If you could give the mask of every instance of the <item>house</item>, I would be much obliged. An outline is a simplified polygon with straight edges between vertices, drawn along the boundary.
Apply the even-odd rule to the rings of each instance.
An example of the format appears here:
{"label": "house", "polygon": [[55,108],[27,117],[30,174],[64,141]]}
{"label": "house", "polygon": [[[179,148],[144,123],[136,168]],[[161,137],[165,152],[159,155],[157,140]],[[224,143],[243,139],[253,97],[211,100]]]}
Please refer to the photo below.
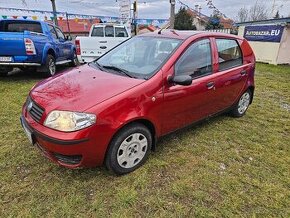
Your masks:
{"label": "house", "polygon": [[[88,36],[89,34],[90,29],[93,24],[99,23],[102,21],[99,19],[81,19],[75,18],[77,19],[69,19],[68,21],[64,19],[65,20],[60,20],[58,21],[58,25],[63,31],[67,36],[69,33],[70,32],[72,37],[74,38],[77,36]],[[69,30],[70,28],[70,31]]]}

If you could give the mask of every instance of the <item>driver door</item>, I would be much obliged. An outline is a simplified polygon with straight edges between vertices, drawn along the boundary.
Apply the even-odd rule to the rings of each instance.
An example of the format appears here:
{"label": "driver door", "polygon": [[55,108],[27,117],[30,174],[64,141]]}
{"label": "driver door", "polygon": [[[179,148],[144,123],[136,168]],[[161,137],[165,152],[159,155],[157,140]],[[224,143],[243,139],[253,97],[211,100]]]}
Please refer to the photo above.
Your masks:
{"label": "driver door", "polygon": [[174,76],[177,75],[190,75],[193,80],[191,85],[187,86],[178,85],[166,82],[164,86],[164,111],[162,114],[162,128],[164,134],[175,130],[207,117],[213,102],[213,97],[214,87],[212,84],[215,76],[213,73],[213,55],[211,51],[211,44],[210,40],[206,38],[193,42],[184,52],[171,69],[168,75]]}

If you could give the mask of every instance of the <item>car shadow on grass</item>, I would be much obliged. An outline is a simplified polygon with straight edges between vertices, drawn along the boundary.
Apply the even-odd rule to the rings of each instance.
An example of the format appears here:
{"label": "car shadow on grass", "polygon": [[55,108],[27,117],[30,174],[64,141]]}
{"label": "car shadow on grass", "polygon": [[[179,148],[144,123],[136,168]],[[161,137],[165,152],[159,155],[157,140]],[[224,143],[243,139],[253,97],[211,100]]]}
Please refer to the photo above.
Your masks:
{"label": "car shadow on grass", "polygon": [[[36,80],[42,80],[48,78],[43,74],[45,73],[38,72],[35,70],[27,71],[23,71],[17,68],[10,72],[9,73],[8,75],[4,77],[0,77],[0,80],[9,82],[12,81],[19,81]],[[62,73],[69,71],[74,68],[66,66],[58,66],[57,69],[56,75]]]}

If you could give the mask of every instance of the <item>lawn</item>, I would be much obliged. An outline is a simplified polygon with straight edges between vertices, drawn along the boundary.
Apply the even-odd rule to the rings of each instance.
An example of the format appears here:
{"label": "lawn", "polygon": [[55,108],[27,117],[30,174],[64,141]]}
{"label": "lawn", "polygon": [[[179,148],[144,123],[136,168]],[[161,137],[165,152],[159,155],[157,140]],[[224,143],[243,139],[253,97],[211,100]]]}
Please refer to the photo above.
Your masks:
{"label": "lawn", "polygon": [[38,216],[59,217],[72,217],[76,216],[85,217],[194,217],[290,217],[290,67],[258,64],[256,75],[256,89],[254,101],[244,118],[235,119],[225,115],[213,118],[198,125],[163,138],[158,144],[156,152],[152,153],[147,163],[141,168],[131,174],[119,177],[111,175],[103,168],[70,170],[56,165],[44,158],[36,148],[30,145],[20,125],[19,120],[22,105],[31,87],[42,78],[35,75],[16,74],[5,78],[0,78],[0,217],[34,217]]}

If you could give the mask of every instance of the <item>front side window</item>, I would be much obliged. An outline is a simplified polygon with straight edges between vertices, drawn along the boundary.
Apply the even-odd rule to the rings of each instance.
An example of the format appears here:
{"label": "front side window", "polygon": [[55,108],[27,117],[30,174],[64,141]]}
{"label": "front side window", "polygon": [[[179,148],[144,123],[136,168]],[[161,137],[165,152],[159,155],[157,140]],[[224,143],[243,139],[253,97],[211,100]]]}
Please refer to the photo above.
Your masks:
{"label": "front side window", "polygon": [[219,64],[219,69],[220,71],[225,70],[239,66],[241,66],[243,62],[242,53],[240,48],[236,40],[228,39],[216,39],[217,46],[218,50]]}
{"label": "front side window", "polygon": [[212,73],[212,59],[210,41],[209,39],[204,39],[206,40],[201,40],[194,43],[189,47],[177,62],[175,66],[175,75],[189,75],[193,77],[194,78],[200,77]]}
{"label": "front side window", "polygon": [[112,50],[107,53],[97,60],[97,65],[104,66],[117,67],[124,70],[129,73],[138,78],[146,79],[151,77],[156,71],[167,59],[182,41],[178,39],[174,39],[157,37],[134,37]]}

